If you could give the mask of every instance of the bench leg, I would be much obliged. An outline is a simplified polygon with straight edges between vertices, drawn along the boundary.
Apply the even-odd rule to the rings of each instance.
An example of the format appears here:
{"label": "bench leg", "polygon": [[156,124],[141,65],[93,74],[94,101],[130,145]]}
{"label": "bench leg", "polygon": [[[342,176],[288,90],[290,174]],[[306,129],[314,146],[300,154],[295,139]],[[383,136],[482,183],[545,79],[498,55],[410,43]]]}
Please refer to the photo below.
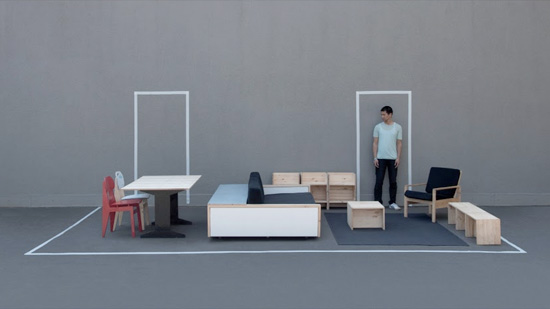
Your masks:
{"label": "bench leg", "polygon": [[474,237],[476,233],[475,231],[476,227],[476,221],[467,215],[464,216],[464,220],[465,236],[468,237]]}
{"label": "bench leg", "polygon": [[448,205],[448,224],[456,224],[456,208],[450,205]]}
{"label": "bench leg", "polygon": [[465,228],[465,216],[463,212],[457,209],[456,210],[456,217],[455,215],[456,224],[455,229],[458,230],[464,230]]}
{"label": "bench leg", "polygon": [[501,245],[501,232],[500,219],[492,219],[490,220],[479,220],[475,223],[476,225],[476,243],[479,245]]}

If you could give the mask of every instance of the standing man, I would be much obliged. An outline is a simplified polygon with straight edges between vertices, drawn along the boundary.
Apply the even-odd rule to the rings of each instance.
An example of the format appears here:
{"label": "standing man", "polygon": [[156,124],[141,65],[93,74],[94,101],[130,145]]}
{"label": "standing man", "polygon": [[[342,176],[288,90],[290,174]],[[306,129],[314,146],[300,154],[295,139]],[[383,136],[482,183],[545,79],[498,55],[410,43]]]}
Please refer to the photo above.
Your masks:
{"label": "standing man", "polygon": [[374,139],[373,144],[374,165],[376,169],[376,181],[374,191],[374,198],[383,205],[382,198],[382,190],[386,169],[388,170],[389,182],[389,209],[399,210],[400,208],[396,203],[397,182],[396,181],[398,167],[400,163],[400,159],[402,147],[402,127],[392,119],[393,113],[393,109],[389,106],[384,106],[381,110],[381,117],[383,121],[375,126],[373,134]]}

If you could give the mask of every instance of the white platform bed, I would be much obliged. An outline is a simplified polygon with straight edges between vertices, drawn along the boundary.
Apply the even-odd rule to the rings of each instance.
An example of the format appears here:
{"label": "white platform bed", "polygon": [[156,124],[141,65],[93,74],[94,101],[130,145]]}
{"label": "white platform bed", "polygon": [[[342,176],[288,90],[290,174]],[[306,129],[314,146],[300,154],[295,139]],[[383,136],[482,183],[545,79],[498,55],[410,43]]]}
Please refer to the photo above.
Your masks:
{"label": "white platform bed", "polygon": [[[221,184],[208,203],[208,237],[320,237],[320,231],[321,211],[320,204],[247,204],[248,188],[247,184]],[[309,192],[309,186],[264,186],[264,194]]]}

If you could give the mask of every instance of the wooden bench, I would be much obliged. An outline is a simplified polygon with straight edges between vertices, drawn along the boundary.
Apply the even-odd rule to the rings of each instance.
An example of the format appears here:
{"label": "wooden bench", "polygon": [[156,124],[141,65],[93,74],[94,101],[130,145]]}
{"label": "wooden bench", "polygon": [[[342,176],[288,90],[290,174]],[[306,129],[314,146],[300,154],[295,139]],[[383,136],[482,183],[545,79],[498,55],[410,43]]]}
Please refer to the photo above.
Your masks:
{"label": "wooden bench", "polygon": [[465,230],[465,237],[475,237],[477,245],[501,245],[501,230],[500,219],[475,205],[465,202],[452,202],[448,204],[448,224],[456,224],[455,228],[458,230]]}

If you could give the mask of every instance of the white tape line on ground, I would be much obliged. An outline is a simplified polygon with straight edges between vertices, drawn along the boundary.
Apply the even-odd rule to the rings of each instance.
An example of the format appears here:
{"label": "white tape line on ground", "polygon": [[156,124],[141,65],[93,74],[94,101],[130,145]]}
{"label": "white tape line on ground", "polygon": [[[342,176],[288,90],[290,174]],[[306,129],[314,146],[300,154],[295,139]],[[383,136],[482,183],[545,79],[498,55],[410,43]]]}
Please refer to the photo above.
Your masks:
{"label": "white tape line on ground", "polygon": [[27,255],[50,256],[95,256],[118,255],[203,255],[226,254],[277,254],[300,253],[447,253],[492,254],[520,254],[527,253],[524,251],[485,251],[467,250],[463,251],[453,250],[269,250],[267,251],[201,251],[179,252],[71,252],[49,253],[33,253]]}
{"label": "white tape line on ground", "polygon": [[203,255],[226,254],[271,254],[294,253],[456,253],[461,254],[465,253],[476,254],[524,254],[528,252],[509,241],[503,237],[500,238],[518,251],[497,251],[475,250],[275,250],[253,251],[200,251],[178,252],[73,252],[43,253],[35,253],[35,252],[82,222],[100,209],[100,206],[60,233],[25,254],[25,255],[42,256],[96,256],[119,255]]}
{"label": "white tape line on ground", "polygon": [[502,240],[507,243],[511,246],[513,247],[521,253],[527,253],[527,252],[518,246],[512,243],[503,237],[501,237]]}
{"label": "white tape line on ground", "polygon": [[60,233],[38,246],[26,253],[25,254],[25,255],[29,255],[34,254],[35,251],[43,247],[55,239],[59,237],[71,229],[79,224],[87,218],[99,210],[102,207],[98,207],[87,215]]}

